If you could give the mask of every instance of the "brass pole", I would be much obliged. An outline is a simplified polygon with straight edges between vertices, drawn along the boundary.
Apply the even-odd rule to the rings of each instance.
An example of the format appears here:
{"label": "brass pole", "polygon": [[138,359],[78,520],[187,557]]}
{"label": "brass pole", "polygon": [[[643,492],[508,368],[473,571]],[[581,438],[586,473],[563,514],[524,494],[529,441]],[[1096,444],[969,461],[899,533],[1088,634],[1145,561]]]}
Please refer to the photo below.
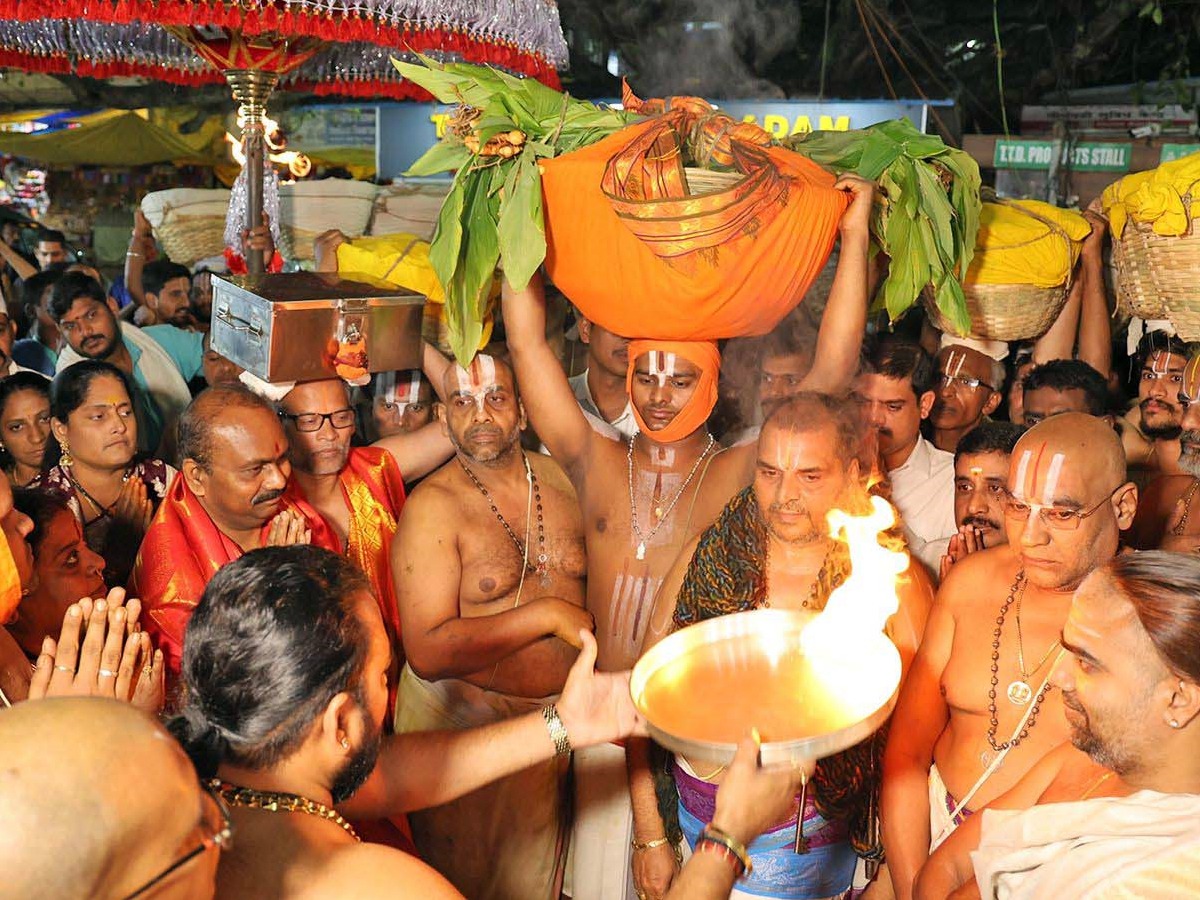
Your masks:
{"label": "brass pole", "polygon": [[[278,83],[279,75],[258,70],[226,70],[224,73],[235,100],[240,103],[245,122],[243,130],[243,144],[246,157],[246,169],[248,198],[246,228],[251,229],[262,224],[263,202],[263,179],[265,163],[264,119],[267,101]],[[266,270],[262,251],[251,250],[246,253],[247,270],[252,274],[260,274]]]}

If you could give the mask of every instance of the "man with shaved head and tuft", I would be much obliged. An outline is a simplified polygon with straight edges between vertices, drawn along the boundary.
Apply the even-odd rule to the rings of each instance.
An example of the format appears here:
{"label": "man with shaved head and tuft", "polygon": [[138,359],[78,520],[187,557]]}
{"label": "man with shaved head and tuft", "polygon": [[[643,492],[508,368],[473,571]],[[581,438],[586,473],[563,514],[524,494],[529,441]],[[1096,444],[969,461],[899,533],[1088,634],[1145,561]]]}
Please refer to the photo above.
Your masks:
{"label": "man with shaved head and tuft", "polygon": [[[444,375],[441,427],[455,447],[455,457],[420,483],[407,502],[392,548],[392,563],[407,665],[401,676],[396,731],[405,732],[468,727],[511,717],[538,708],[560,691],[580,646],[580,629],[593,630],[592,617],[583,609],[586,566],[581,516],[571,483],[553,458],[523,451],[519,438],[527,423],[512,370],[504,360],[481,354],[466,368],[451,366]],[[565,771],[558,760],[549,760],[449,804],[411,816],[414,836],[423,857],[469,897],[534,897],[561,875],[564,820],[559,814]]]}
{"label": "man with shaved head and tuft", "polygon": [[4,749],[4,764],[0,774],[0,808],[21,827],[9,827],[0,843],[0,895],[27,900],[116,900],[136,896],[199,898],[213,897],[219,849],[230,841],[229,823],[221,804],[200,784],[190,760],[162,726],[127,703],[105,699],[71,697],[21,703],[0,715],[0,744]]}
{"label": "man with shaved head and tuft", "polygon": [[1008,544],[974,553],[956,563],[940,588],[915,662],[899,697],[885,757],[881,820],[891,875],[899,900],[912,897],[913,881],[929,854],[966,816],[1008,790],[1036,761],[1069,737],[1060,694],[1050,682],[1073,593],[1088,574],[1114,557],[1118,548],[1120,531],[1131,524],[1137,506],[1137,488],[1126,479],[1125,459],[1119,438],[1105,420],[1078,413],[1064,413],[1039,423],[1020,438],[1011,456],[1003,508]]}

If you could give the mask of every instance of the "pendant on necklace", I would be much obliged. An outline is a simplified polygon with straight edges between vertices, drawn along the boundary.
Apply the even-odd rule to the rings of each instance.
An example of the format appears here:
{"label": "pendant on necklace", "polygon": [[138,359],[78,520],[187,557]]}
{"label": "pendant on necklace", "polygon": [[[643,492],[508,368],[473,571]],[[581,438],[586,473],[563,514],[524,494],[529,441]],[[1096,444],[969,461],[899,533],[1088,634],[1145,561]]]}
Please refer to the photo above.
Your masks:
{"label": "pendant on necklace", "polygon": [[663,510],[661,506],[655,506],[652,511],[654,516],[656,520],[661,520],[663,516]]}
{"label": "pendant on necklace", "polygon": [[638,561],[645,560],[646,550],[646,546],[644,540],[637,545],[635,556]]}
{"label": "pendant on necklace", "polygon": [[1010,702],[1018,706],[1023,706],[1029,703],[1033,694],[1032,690],[1028,683],[1019,679],[1010,683],[1007,689],[1007,696]]}

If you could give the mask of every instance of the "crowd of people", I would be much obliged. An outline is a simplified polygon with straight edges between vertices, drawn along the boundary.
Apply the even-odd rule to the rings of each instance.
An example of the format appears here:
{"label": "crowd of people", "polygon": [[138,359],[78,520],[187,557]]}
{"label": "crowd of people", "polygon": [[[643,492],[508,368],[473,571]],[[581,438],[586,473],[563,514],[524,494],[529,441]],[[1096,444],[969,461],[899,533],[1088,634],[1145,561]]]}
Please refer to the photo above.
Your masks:
{"label": "crowd of people", "polygon": [[[0,805],[19,826],[0,845],[0,897],[466,897],[472,900],[707,898],[1200,896],[1200,515],[1189,516],[1200,480],[1200,350],[1161,330],[1115,345],[1104,273],[1105,222],[1095,211],[1064,312],[1042,338],[1014,345],[941,335],[916,312],[888,331],[867,314],[879,271],[868,262],[872,184],[844,175],[837,186],[848,193],[832,286],[806,301],[767,337],[670,343],[614,334],[575,314],[586,369],[568,372],[546,310],[563,304],[536,279],[520,292],[504,282],[493,342],[463,368],[426,343],[422,371],[376,373],[362,390],[335,378],[300,383],[272,399],[209,344],[213,276],[159,258],[147,223],[139,217],[118,284],[71,260],[61,235],[44,233],[32,261],[5,242],[0,344],[0,743]],[[820,611],[851,568],[846,544],[829,536],[829,511],[862,509],[872,495],[891,501],[898,523],[882,540],[910,554],[886,628],[903,662],[898,701],[889,723],[860,744],[811,766],[761,766],[754,732],[725,766],[674,755],[652,741],[629,696],[629,671],[643,653],[679,627],[755,608]],[[245,233],[246,247],[274,255],[267,226]],[[325,234],[322,268],[335,269],[339,234]]]}

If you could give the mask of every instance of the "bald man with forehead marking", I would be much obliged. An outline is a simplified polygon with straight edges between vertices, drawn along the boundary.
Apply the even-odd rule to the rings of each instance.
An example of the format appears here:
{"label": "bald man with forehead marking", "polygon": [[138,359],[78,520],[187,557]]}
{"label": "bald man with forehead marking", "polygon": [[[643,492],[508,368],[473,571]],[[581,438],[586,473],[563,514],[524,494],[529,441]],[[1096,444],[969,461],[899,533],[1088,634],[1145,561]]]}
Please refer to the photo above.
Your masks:
{"label": "bald man with forehead marking", "polygon": [[1137,504],[1137,488],[1126,480],[1125,459],[1119,438],[1104,420],[1078,413],[1065,413],[1039,423],[1020,438],[1011,457],[1005,502],[1006,545],[972,554],[955,565],[940,588],[920,648],[898,702],[885,759],[881,818],[890,869],[899,900],[911,898],[914,878],[931,850],[963,817],[1008,790],[1035,762],[1068,737],[1060,696],[1048,683],[1073,592],[1088,574],[1117,554],[1120,531],[1131,524]]}

